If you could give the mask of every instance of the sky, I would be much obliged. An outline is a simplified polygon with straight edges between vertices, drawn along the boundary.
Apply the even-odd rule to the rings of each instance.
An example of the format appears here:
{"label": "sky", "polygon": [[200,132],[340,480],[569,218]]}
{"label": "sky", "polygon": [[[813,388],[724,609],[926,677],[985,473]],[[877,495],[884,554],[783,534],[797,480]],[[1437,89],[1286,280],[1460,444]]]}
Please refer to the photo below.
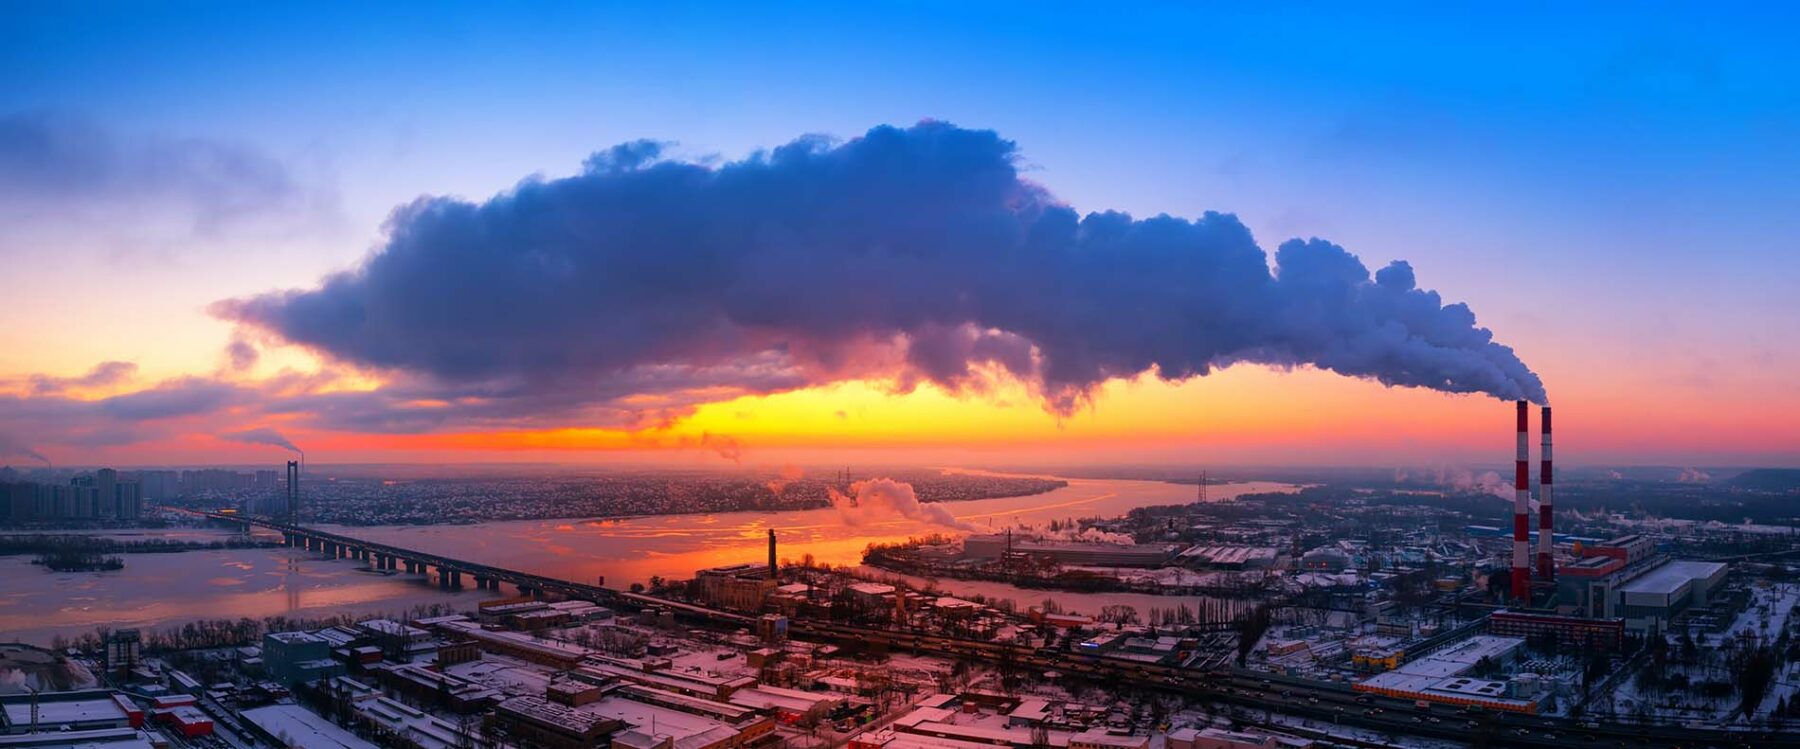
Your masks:
{"label": "sky", "polygon": [[1319,6],[784,4],[776,9],[696,4],[21,4],[0,10],[0,464],[143,465],[275,462],[295,443],[316,463],[541,461],[722,466],[814,461],[1043,464],[1356,465],[1503,464],[1512,454],[1510,397],[1550,398],[1560,413],[1562,463],[1800,466],[1800,287],[1800,65],[1789,8],[1536,7],[1499,15],[1419,4],[1373,11]]}

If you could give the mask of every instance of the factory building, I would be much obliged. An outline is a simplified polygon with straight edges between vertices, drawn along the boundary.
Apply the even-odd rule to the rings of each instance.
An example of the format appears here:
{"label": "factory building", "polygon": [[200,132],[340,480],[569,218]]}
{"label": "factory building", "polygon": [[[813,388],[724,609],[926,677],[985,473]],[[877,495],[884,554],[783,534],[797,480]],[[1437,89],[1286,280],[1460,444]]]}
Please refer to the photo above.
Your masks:
{"label": "factory building", "polygon": [[1353,690],[1400,698],[1463,706],[1478,706],[1484,709],[1535,714],[1538,709],[1538,687],[1531,678],[1518,677],[1510,681],[1497,681],[1471,677],[1469,673],[1482,663],[1502,664],[1514,660],[1525,640],[1509,637],[1477,636],[1403,664],[1393,670],[1373,676],[1354,685]]}
{"label": "factory building", "polygon": [[697,575],[702,599],[710,605],[741,611],[760,611],[771,593],[778,587],[780,581],[770,576],[768,567],[758,564],[742,564],[701,570]]}
{"label": "factory building", "polygon": [[1590,547],[1583,547],[1577,551],[1583,558],[1594,557],[1603,557],[1617,560],[1628,566],[1647,560],[1656,552],[1656,544],[1652,539],[1639,535],[1629,535],[1615,538]]}
{"label": "factory building", "polygon": [[509,699],[499,704],[490,719],[510,735],[531,744],[552,749],[594,749],[608,745],[607,738],[626,727],[625,723],[614,718],[550,702],[542,698],[531,696],[521,696]]}
{"label": "factory building", "polygon": [[304,632],[281,632],[266,634],[263,639],[262,650],[265,667],[272,677],[291,687],[298,684],[341,675],[345,672],[344,665],[330,657],[331,642],[321,637]]}
{"label": "factory building", "polygon": [[1664,630],[1671,619],[1690,606],[1706,605],[1713,590],[1722,582],[1729,568],[1724,562],[1670,560],[1657,554],[1655,542],[1643,536],[1631,535],[1579,548],[1580,560],[1563,566],[1556,582],[1557,601],[1580,616],[1598,619],[1623,619],[1627,629],[1640,632]]}
{"label": "factory building", "polygon": [[1201,568],[1231,570],[1264,569],[1273,567],[1279,554],[1277,549],[1270,547],[1196,545],[1180,553],[1179,558],[1183,563]]}
{"label": "factory building", "polygon": [[1169,561],[1178,550],[1175,546],[1160,544],[1123,544],[1075,542],[1033,539],[1014,537],[1009,534],[972,535],[964,539],[964,556],[973,559],[996,559],[1008,554],[1021,554],[1066,565],[1118,566],[1123,567],[1158,567]]}
{"label": "factory building", "polygon": [[122,693],[103,689],[91,689],[62,692],[44,692],[36,694],[14,694],[0,697],[0,735],[10,735],[49,732],[78,732],[117,729],[133,729],[143,727],[144,712]]}
{"label": "factory building", "polygon": [[1529,639],[1549,633],[1555,635],[1561,645],[1574,648],[1593,648],[1611,651],[1617,650],[1623,645],[1624,623],[1622,619],[1591,618],[1564,616],[1521,611],[1501,610],[1490,615],[1488,619],[1488,631],[1494,635]]}

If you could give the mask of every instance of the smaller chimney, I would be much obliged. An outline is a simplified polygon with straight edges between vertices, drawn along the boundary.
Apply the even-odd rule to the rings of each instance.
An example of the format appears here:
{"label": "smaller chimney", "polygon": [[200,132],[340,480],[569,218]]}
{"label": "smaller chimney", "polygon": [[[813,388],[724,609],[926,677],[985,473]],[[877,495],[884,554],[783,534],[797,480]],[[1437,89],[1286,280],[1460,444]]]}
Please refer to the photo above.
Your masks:
{"label": "smaller chimney", "polygon": [[1537,554],[1537,575],[1545,581],[1554,580],[1553,533],[1553,485],[1551,408],[1546,405],[1541,408],[1541,454],[1539,524],[1539,536]]}

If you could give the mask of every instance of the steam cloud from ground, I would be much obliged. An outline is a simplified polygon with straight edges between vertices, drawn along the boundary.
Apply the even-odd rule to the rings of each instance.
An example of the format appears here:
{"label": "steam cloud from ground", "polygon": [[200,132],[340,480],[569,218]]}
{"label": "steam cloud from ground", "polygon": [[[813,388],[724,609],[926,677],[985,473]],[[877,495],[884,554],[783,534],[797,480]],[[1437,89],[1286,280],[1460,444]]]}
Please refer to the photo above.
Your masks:
{"label": "steam cloud from ground", "polygon": [[1122,545],[1136,545],[1136,540],[1131,535],[1106,531],[1091,527],[1077,529],[1065,529],[1054,532],[1044,532],[1035,534],[1044,539],[1095,543],[1102,543]]}
{"label": "steam cloud from ground", "polygon": [[[742,160],[715,165],[667,159],[655,142],[628,143],[595,155],[573,178],[529,180],[480,204],[447,197],[422,198],[393,212],[384,245],[357,268],[327,277],[319,286],[220,302],[214,314],[346,362],[404,376],[406,387],[475,410],[470,419],[534,418],[659,399],[676,410],[696,402],[858,379],[889,378],[901,388],[930,381],[954,392],[982,391],[997,376],[1022,381],[1051,412],[1067,415],[1089,402],[1099,383],[1149,373],[1177,382],[1237,363],[1318,368],[1387,384],[1548,402],[1542,382],[1465,307],[1417,286],[1411,266],[1399,260],[1373,272],[1346,249],[1320,239],[1287,240],[1269,257],[1234,216],[1208,212],[1192,220],[1163,215],[1142,219],[1111,211],[1080,214],[1019,174],[1017,148],[994,132],[925,121],[909,128],[879,127],[844,143],[809,136]],[[459,405],[434,411],[429,418],[455,422]]]}
{"label": "steam cloud from ground", "polygon": [[920,502],[911,484],[886,478],[855,481],[850,488],[851,495],[846,495],[833,488],[829,489],[830,502],[846,525],[856,526],[898,518],[904,518],[964,531],[981,532],[983,528],[958,519],[938,503]]}

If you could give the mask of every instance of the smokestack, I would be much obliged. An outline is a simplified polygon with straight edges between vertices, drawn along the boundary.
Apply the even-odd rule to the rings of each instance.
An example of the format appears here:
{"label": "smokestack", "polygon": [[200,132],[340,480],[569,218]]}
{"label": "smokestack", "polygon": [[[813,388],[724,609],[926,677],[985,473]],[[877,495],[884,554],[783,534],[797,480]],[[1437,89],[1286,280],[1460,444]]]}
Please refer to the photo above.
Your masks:
{"label": "smokestack", "polygon": [[772,528],[768,530],[768,575],[771,580],[778,579],[776,534]]}
{"label": "smokestack", "polygon": [[1511,591],[1513,599],[1526,602],[1530,601],[1529,498],[1528,403],[1524,399],[1516,402],[1517,424],[1517,453],[1516,458],[1514,524],[1511,581]]}
{"label": "smokestack", "polygon": [[1542,435],[1541,454],[1539,525],[1539,535],[1537,559],[1537,573],[1539,578],[1546,581],[1554,579],[1553,540],[1553,488],[1551,407],[1545,405],[1541,410],[1541,431]]}

